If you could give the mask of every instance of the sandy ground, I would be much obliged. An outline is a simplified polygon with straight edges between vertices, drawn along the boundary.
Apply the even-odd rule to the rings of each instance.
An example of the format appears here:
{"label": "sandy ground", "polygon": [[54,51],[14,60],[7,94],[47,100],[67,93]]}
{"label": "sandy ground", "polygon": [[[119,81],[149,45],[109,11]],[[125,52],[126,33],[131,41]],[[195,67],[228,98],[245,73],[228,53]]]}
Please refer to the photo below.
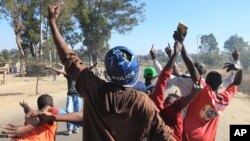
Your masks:
{"label": "sandy ground", "polygon": [[[6,84],[0,86],[0,111],[1,115],[0,118],[0,126],[4,125],[7,121],[8,122],[19,124],[22,124],[24,116],[23,112],[18,103],[23,100],[27,101],[32,107],[36,108],[36,100],[38,96],[35,95],[36,78],[23,78],[13,77],[9,75],[7,77]],[[250,124],[250,97],[242,93],[238,93],[233,99],[229,106],[226,108],[225,112],[221,115],[219,125],[217,132],[217,141],[229,141],[229,124]],[[66,81],[62,76],[56,81],[52,81],[52,77],[43,77],[39,82],[39,94],[47,93],[52,95],[54,99],[56,106],[60,108],[65,108],[66,96],[66,92],[67,88]],[[81,140],[81,133],[76,135],[68,136],[64,136],[63,133],[66,129],[64,124],[60,123],[59,127],[58,132],[57,140],[61,141],[76,140]],[[4,139],[4,138],[0,136],[0,141],[6,141],[10,139]]]}
{"label": "sandy ground", "polygon": [[[20,78],[16,77],[8,76],[6,84],[2,85],[0,85],[0,114],[1,112],[0,121],[0,125],[1,127],[8,122],[10,123],[19,124],[23,124],[24,118],[24,114],[22,109],[18,104],[19,102],[24,100],[27,101],[32,108],[37,109],[37,104],[36,106],[37,97],[40,95],[35,95],[36,91],[35,89],[36,83],[36,78]],[[52,81],[52,77],[47,77],[45,78],[41,78],[39,82],[39,94],[49,94],[53,96],[54,102],[56,107],[60,108],[65,109],[66,101],[67,84],[65,78],[61,77],[56,81]],[[79,134],[74,134],[70,136],[66,136],[65,134],[66,128],[66,124],[60,122],[59,125],[56,139],[59,141],[67,141],[71,140],[74,141],[78,141],[82,140],[82,129]],[[0,141],[9,141],[10,139],[1,137],[0,135]],[[7,95],[9,96],[4,96]]]}

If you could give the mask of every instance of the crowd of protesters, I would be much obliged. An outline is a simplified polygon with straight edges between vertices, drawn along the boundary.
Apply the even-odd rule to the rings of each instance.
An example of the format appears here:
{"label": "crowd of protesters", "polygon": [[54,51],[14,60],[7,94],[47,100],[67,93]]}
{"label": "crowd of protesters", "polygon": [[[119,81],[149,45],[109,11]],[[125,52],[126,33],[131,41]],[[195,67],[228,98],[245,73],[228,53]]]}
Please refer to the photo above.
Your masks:
{"label": "crowd of protesters", "polygon": [[[239,64],[239,52],[235,49],[232,55],[235,62],[227,62],[224,67],[229,74],[227,78],[223,80],[221,74],[215,71],[207,72],[204,64],[200,62],[194,63],[188,55],[184,42],[188,28],[183,24],[179,24],[173,36],[175,42],[172,50],[168,44],[166,51],[170,59],[163,68],[157,60],[157,54],[153,47],[150,52],[153,61],[153,65],[145,68],[144,73],[145,83],[138,81],[140,68],[137,56],[128,48],[123,46],[117,46],[109,50],[105,57],[105,71],[109,81],[106,81],[95,75],[84,63],[70,48],[60,33],[57,25],[60,9],[60,5],[53,5],[49,7],[48,14],[49,23],[51,31],[58,54],[62,63],[65,67],[65,73],[70,81],[74,81],[77,94],[83,98],[84,102],[84,106],[83,111],[74,112],[66,114],[57,114],[53,113],[53,105],[46,105],[42,110],[40,107],[38,111],[31,111],[26,114],[26,123],[22,126],[17,126],[10,124],[6,125],[4,135],[11,137],[19,136],[28,132],[35,130],[40,127],[52,125],[58,121],[72,122],[78,125],[84,126],[82,136],[84,141],[183,141],[215,141],[216,133],[220,115],[228,105],[233,97],[237,92],[238,85],[240,85],[242,77],[242,70]],[[175,60],[180,53],[190,75],[180,73]],[[179,88],[179,92],[173,93],[168,93],[168,89],[173,85]],[[45,133],[46,129],[42,128]],[[55,136],[53,139],[46,140],[55,140]]]}

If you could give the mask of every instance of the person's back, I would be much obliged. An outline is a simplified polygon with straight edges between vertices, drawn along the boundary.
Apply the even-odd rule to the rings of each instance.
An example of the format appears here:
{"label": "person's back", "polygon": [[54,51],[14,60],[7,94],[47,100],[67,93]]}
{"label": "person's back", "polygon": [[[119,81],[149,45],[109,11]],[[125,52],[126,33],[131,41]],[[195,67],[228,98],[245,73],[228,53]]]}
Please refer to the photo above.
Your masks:
{"label": "person's back", "polygon": [[[14,139],[13,141],[55,141],[56,135],[57,126],[57,122],[51,122],[53,123],[49,123],[39,126],[38,126],[30,131],[31,132],[25,133],[19,137]],[[54,107],[53,101],[52,97],[46,94],[39,96],[37,102],[39,111],[40,110],[42,110],[45,106],[49,106]],[[55,108],[52,112],[52,114],[56,114],[57,110]],[[26,105],[22,107],[24,107],[24,111],[28,109],[27,104]],[[26,112],[28,112],[27,110]]]}
{"label": "person's back", "polygon": [[54,123],[50,125],[51,124],[46,124],[39,126],[35,128],[31,131],[22,135],[22,136],[15,139],[12,141],[55,141],[55,137],[57,128],[57,124],[56,122],[52,122]]}
{"label": "person's back", "polygon": [[198,94],[201,89],[200,84],[201,80],[201,78],[197,84],[193,84],[193,86],[192,90],[190,94],[184,97],[181,97],[175,94],[169,94],[165,100],[164,99],[165,90],[170,76],[173,70],[173,67],[175,63],[176,57],[177,59],[178,54],[182,48],[182,44],[178,42],[175,42],[174,49],[175,49],[173,54],[170,58],[170,59],[160,74],[156,84],[155,90],[151,96],[152,101],[153,100],[160,111],[160,114],[163,119],[167,125],[171,127],[174,131],[173,135],[177,141],[182,141],[183,123],[183,118],[182,111]]}
{"label": "person's back", "polygon": [[58,20],[60,9],[60,5],[49,6],[49,14],[48,12],[50,26],[60,59],[65,66],[66,73],[76,82],[76,88],[80,95],[84,98],[83,123],[84,126],[83,131],[83,140],[104,141],[112,141],[116,140],[123,141],[136,141],[144,139],[151,140],[168,140],[173,139],[170,133],[170,128],[164,124],[164,123],[157,112],[156,108],[147,96],[131,88],[137,81],[139,73],[139,63],[137,58],[130,50],[125,47],[119,46],[109,50],[105,57],[105,65],[107,73],[111,81],[111,83],[106,82],[93,74],[85,65],[83,61],[71,50],[63,38],[58,29],[56,21]]}
{"label": "person's back", "polygon": [[[135,141],[146,139],[149,140],[166,140],[168,134],[168,130],[163,121],[158,114],[155,106],[151,100],[144,94],[132,88],[122,86],[122,83],[126,83],[126,86],[135,84],[137,78],[138,73],[132,72],[133,73],[128,72],[127,77],[133,79],[126,79],[121,76],[119,76],[119,72],[115,73],[117,76],[112,75],[115,69],[113,68],[106,67],[107,71],[110,76],[111,80],[117,83],[110,82],[106,82],[93,74],[90,70],[83,70],[78,78],[76,85],[77,90],[82,94],[84,94],[85,105],[84,110],[84,140],[105,140],[109,141],[113,140],[128,141],[126,140]],[[124,47],[117,47],[110,50],[111,54],[116,52],[119,57],[123,51],[128,49]],[[117,62],[115,56],[112,61],[109,60],[109,55],[107,52],[106,63],[110,62]],[[126,63],[130,63],[129,67],[135,65],[133,61],[129,60],[133,62],[123,62]],[[138,66],[132,69],[135,71],[139,70]],[[78,72],[71,72],[68,74],[74,74]],[[76,64],[71,64],[72,68]],[[75,71],[73,70],[69,68],[69,70]],[[82,62],[76,61],[80,63]]]}
{"label": "person's back", "polygon": [[212,71],[207,75],[206,80],[206,84],[207,84],[194,101],[190,104],[184,120],[184,126],[185,136],[187,140],[196,141],[201,141],[199,140],[208,141],[213,141],[215,140],[217,128],[219,120],[219,116],[224,110],[228,105],[237,90],[237,85],[239,85],[241,81],[242,75],[242,74],[241,70],[239,70],[236,75],[233,83],[228,86],[225,91],[224,91],[220,93],[217,92],[220,85],[222,81],[221,79],[221,75],[217,72]]}

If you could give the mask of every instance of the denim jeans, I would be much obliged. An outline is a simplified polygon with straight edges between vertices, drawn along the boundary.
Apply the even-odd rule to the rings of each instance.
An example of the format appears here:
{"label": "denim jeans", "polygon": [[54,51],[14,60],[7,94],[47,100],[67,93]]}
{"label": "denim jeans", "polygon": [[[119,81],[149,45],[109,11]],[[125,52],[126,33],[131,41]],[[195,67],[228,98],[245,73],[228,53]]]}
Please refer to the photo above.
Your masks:
{"label": "denim jeans", "polygon": [[[82,105],[82,98],[77,95],[68,95],[67,98],[66,112],[68,113],[77,112],[81,111]],[[70,130],[76,130],[80,128],[81,126],[67,122],[67,129]]]}
{"label": "denim jeans", "polygon": [[56,114],[60,115],[67,114],[67,112],[63,109],[58,109],[58,113]]}

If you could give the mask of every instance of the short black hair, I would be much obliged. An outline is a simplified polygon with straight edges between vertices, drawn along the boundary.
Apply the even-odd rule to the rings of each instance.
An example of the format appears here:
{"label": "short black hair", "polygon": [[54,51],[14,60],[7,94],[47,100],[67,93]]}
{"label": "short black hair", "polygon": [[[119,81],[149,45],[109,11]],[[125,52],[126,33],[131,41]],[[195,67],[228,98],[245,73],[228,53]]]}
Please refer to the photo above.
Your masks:
{"label": "short black hair", "polygon": [[53,99],[50,95],[46,94],[42,94],[44,95],[39,96],[37,100],[38,109],[40,110],[46,106],[51,106],[53,103]]}
{"label": "short black hair", "polygon": [[195,64],[194,62],[194,66],[197,68],[197,72],[198,71],[200,75],[202,75],[206,74],[206,69],[204,64],[200,62],[196,62]]}
{"label": "short black hair", "polygon": [[206,77],[206,84],[208,84],[212,89],[214,91],[218,90],[218,89],[222,82],[222,77],[219,73],[215,71],[211,71],[211,73],[210,71]]}

